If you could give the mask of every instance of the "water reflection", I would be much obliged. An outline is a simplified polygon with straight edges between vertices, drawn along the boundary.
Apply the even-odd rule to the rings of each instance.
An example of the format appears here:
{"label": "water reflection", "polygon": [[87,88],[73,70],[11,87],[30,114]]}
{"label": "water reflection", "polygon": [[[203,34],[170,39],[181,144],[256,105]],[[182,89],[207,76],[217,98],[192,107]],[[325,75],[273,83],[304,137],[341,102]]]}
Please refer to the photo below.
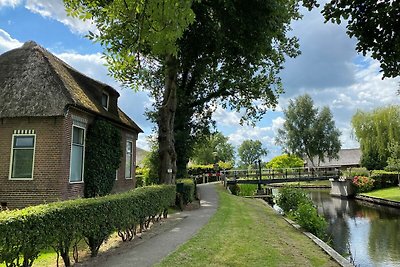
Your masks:
{"label": "water reflection", "polygon": [[329,223],[328,234],[331,238],[331,246],[341,254],[354,259],[357,266],[400,266],[400,210],[395,208],[388,207],[376,206],[359,201],[336,198],[329,195],[329,190],[308,190],[311,198],[316,205],[320,214],[323,214]]}

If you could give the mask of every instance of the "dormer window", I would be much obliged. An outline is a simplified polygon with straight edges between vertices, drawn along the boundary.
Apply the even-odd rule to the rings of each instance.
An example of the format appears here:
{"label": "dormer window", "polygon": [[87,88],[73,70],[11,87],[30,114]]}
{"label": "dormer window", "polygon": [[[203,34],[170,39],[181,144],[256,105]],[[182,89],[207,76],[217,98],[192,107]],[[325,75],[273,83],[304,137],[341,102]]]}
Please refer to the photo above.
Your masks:
{"label": "dormer window", "polygon": [[106,110],[108,110],[109,104],[109,95],[107,93],[103,92],[102,97],[102,101],[101,99],[102,105]]}

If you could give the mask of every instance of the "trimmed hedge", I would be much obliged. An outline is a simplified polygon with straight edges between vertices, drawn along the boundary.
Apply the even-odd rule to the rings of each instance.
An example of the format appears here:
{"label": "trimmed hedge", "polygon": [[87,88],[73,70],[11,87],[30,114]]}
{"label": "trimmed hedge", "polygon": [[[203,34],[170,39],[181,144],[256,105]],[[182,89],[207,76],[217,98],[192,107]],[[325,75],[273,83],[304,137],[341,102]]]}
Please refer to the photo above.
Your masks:
{"label": "trimmed hedge", "polygon": [[398,185],[399,183],[398,176],[398,172],[394,172],[381,170],[373,170],[370,177],[374,179],[375,180],[374,187],[376,189],[385,188]]}
{"label": "trimmed hedge", "polygon": [[5,262],[6,266],[31,266],[41,251],[52,246],[62,257],[66,266],[70,266],[69,249],[80,240],[84,238],[90,247],[92,256],[96,255],[101,244],[112,233],[117,231],[124,241],[131,240],[136,233],[137,225],[141,229],[146,228],[153,221],[167,215],[167,208],[174,204],[176,192],[174,185],[164,185],[160,186],[143,187],[124,193],[89,199],[79,199],[30,207],[20,210],[0,212],[0,263]]}
{"label": "trimmed hedge", "polygon": [[181,179],[176,181],[178,182],[176,183],[183,183],[183,192],[177,192],[179,193],[183,194],[182,195],[183,204],[187,204],[193,202],[194,198],[195,200],[196,186],[193,180],[191,179]]}

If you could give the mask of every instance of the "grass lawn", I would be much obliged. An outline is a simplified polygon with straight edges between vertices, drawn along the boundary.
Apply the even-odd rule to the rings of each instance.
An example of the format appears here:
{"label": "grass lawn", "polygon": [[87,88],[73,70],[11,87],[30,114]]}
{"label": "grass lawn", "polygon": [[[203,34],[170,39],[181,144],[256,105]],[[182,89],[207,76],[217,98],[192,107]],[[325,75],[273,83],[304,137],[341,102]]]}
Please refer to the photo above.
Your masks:
{"label": "grass lawn", "polygon": [[393,188],[388,188],[376,190],[367,193],[363,193],[360,195],[370,196],[368,197],[373,197],[390,200],[395,201],[399,201],[400,203],[400,187],[391,187]]}
{"label": "grass lawn", "polygon": [[194,237],[165,259],[158,266],[339,266],[315,244],[305,236],[291,226],[270,208],[258,200],[242,198],[228,194],[222,187],[218,187],[220,200],[218,210],[207,225]]}

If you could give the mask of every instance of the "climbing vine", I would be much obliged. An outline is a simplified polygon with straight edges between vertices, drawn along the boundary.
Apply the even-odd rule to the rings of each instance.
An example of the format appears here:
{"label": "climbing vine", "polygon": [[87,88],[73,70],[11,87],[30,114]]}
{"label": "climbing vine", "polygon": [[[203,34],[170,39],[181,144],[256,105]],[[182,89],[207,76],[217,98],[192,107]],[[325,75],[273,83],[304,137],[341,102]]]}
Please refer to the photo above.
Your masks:
{"label": "climbing vine", "polygon": [[119,130],[109,122],[97,118],[89,127],[87,132],[85,161],[85,178],[84,176],[85,185],[84,194],[86,198],[106,195],[110,193],[113,187],[115,180],[116,171],[119,167],[122,155],[121,140],[121,135]]}

